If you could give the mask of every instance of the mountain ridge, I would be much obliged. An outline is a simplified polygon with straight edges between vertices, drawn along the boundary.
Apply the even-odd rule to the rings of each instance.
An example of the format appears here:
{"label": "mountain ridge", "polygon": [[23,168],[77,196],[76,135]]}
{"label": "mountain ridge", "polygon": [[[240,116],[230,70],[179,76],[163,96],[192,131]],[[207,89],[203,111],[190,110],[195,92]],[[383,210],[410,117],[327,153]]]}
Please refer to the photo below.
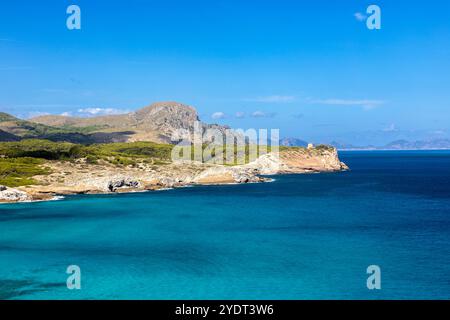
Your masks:
{"label": "mountain ridge", "polygon": [[[197,121],[201,124],[203,130],[213,128],[224,132],[230,128],[216,124],[201,123],[197,112],[194,107],[173,101],[167,102],[156,102],[133,112],[117,115],[108,115],[92,117],[74,117],[58,115],[47,115],[35,117],[28,120],[21,120],[5,113],[0,113],[0,130],[17,136],[21,138],[38,138],[56,141],[67,141],[77,143],[94,143],[150,141],[160,143],[172,143],[182,138],[190,139]],[[175,138],[180,131],[184,133],[181,137]]]}

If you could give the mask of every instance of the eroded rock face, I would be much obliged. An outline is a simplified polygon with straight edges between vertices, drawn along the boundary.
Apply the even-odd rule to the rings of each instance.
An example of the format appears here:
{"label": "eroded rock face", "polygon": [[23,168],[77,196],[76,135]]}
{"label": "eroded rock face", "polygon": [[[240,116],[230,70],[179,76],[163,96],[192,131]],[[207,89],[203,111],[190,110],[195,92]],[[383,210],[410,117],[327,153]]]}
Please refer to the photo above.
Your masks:
{"label": "eroded rock face", "polygon": [[162,187],[165,188],[172,188],[180,184],[179,180],[175,178],[168,177],[164,177],[158,180],[157,185]]}
{"label": "eroded rock face", "polygon": [[40,183],[36,185],[14,189],[0,186],[0,202],[12,202],[50,199],[53,195],[86,194],[154,190],[200,184],[226,184],[263,182],[269,180],[263,175],[270,175],[286,173],[328,172],[346,170],[347,166],[341,162],[335,149],[331,148],[316,148],[312,149],[296,148],[281,151],[279,155],[271,153],[263,155],[249,164],[232,166],[186,161],[175,162],[165,165],[156,167],[143,162],[139,167],[117,167],[106,163],[99,165],[87,165],[83,163],[69,164],[62,162],[48,162],[47,164],[52,170],[53,174],[34,177]]}
{"label": "eroded rock face", "polygon": [[0,201],[7,202],[27,201],[31,200],[31,198],[26,192],[11,188],[6,187],[4,186],[0,186]]}
{"label": "eroded rock face", "polygon": [[119,179],[121,180],[110,181],[107,186],[108,190],[112,192],[116,192],[119,188],[138,188],[141,186],[140,185],[139,181],[137,181],[130,179]]}

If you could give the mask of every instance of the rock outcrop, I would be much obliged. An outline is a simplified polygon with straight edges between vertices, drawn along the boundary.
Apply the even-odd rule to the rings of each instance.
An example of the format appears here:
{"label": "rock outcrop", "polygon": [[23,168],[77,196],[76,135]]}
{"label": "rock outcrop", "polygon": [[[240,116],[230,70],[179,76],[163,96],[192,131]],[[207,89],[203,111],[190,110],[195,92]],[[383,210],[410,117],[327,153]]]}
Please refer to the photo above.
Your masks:
{"label": "rock outcrop", "polygon": [[41,184],[13,189],[0,187],[0,201],[7,202],[50,199],[56,195],[108,193],[154,190],[192,185],[249,183],[263,182],[268,180],[265,175],[340,171],[348,169],[346,165],[341,162],[335,149],[324,147],[315,149],[295,148],[283,150],[278,154],[271,153],[263,155],[251,163],[240,165],[230,166],[187,161],[181,161],[159,166],[155,166],[148,163],[142,163],[137,166],[124,166],[119,168],[109,163],[95,164],[89,165],[82,161],[70,164],[65,162],[53,161],[46,163],[53,173],[49,175],[32,177]]}
{"label": "rock outcrop", "polygon": [[[115,115],[92,117],[87,118],[52,115],[39,116],[30,120],[31,122],[54,127],[81,127],[99,128],[93,133],[89,134],[86,138],[89,143],[96,142],[104,143],[109,142],[122,142],[151,141],[159,143],[168,143],[177,142],[181,132],[183,138],[189,141],[194,130],[194,124],[200,121],[197,111],[193,107],[177,102],[159,102],[130,113]],[[214,124],[199,123],[203,131],[212,128],[224,132],[229,129],[227,126],[222,126]]]}
{"label": "rock outcrop", "polygon": [[28,201],[32,199],[30,195],[28,193],[13,188],[9,188],[4,186],[0,186],[0,202],[11,202]]}
{"label": "rock outcrop", "polygon": [[133,180],[129,178],[124,178],[126,179],[123,179],[111,181],[108,182],[107,189],[112,192],[116,192],[119,188],[138,188],[141,186],[140,185],[139,181]]}

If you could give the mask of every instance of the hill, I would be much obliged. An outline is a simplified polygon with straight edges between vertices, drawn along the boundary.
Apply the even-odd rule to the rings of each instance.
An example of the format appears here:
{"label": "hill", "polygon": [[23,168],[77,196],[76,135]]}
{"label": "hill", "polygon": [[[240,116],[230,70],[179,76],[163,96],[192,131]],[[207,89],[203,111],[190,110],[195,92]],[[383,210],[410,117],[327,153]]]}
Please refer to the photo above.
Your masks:
{"label": "hill", "polygon": [[[151,141],[161,143],[172,143],[173,133],[180,130],[191,133],[194,131],[194,122],[200,121],[197,112],[193,107],[176,102],[159,102],[130,113],[119,115],[113,115],[84,118],[78,117],[56,116],[49,115],[37,117],[29,120],[42,125],[62,127],[69,127],[73,129],[90,129],[91,135],[97,139],[101,139],[102,135],[108,139],[111,134],[116,135],[116,142]],[[223,131],[229,128],[227,127],[202,123],[203,129],[212,128],[216,128]],[[96,142],[108,142],[104,140]]]}
{"label": "hill", "polygon": [[19,141],[20,139],[20,137],[14,135],[9,133],[2,130],[0,130],[0,142],[6,142]]}
{"label": "hill", "polygon": [[[171,143],[183,138],[190,139],[194,129],[194,123],[199,120],[197,112],[193,107],[175,102],[159,102],[127,114],[92,117],[87,118],[53,115],[39,116],[25,121],[5,113],[0,113],[0,130],[4,134],[0,134],[0,141],[15,141],[25,138],[34,138],[85,144],[146,141],[161,143]],[[212,124],[201,123],[202,129],[214,128],[224,132],[229,127]],[[174,139],[174,133],[181,130],[185,134]]]}

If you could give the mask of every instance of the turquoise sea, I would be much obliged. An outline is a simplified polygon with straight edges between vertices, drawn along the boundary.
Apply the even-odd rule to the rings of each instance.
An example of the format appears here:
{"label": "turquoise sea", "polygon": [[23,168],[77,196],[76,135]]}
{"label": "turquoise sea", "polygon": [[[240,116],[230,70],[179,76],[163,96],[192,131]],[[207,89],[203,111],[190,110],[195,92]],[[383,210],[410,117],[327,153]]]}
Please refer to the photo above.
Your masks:
{"label": "turquoise sea", "polygon": [[[450,299],[450,151],[411,152],[391,152],[341,152],[341,159],[351,167],[351,171],[341,173],[275,176],[275,182],[262,184],[193,187],[157,192],[93,196],[72,196],[60,201],[7,205],[0,205],[0,299],[412,299]],[[81,269],[81,290],[67,290],[66,285],[66,267],[77,264]],[[381,290],[368,290],[366,268],[370,265],[379,265],[381,269]]]}

